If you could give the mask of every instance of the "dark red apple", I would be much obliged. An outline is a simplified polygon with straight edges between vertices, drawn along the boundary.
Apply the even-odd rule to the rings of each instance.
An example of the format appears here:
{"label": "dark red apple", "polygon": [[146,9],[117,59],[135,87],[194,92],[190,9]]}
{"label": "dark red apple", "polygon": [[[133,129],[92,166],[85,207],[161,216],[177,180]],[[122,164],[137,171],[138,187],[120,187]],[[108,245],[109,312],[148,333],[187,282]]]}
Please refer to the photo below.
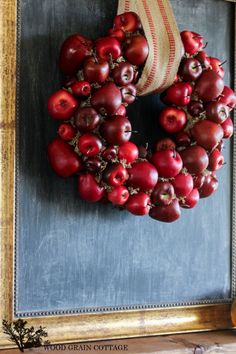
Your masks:
{"label": "dark red apple", "polygon": [[176,199],[174,199],[170,204],[165,206],[159,205],[152,208],[151,209],[149,213],[149,216],[154,219],[159,221],[166,222],[173,222],[180,218],[181,214],[181,212],[178,200]]}
{"label": "dark red apple", "polygon": [[180,206],[183,208],[185,208],[189,209],[194,208],[197,204],[199,200],[200,196],[199,197],[199,192],[197,188],[194,188],[185,198],[180,200]]}
{"label": "dark red apple", "polygon": [[221,128],[222,126],[224,136],[222,136],[226,139],[230,138],[233,134],[234,130],[234,126],[232,121],[230,117],[229,117],[221,124]]}
{"label": "dark red apple", "polygon": [[181,78],[185,81],[193,81],[197,80],[202,73],[202,67],[200,62],[195,58],[186,58],[182,60],[178,73]]}
{"label": "dark red apple", "polygon": [[76,112],[74,116],[74,122],[75,124],[81,132],[88,132],[93,130],[100,124],[101,120],[100,116],[99,115],[96,110],[90,107],[80,107]]}
{"label": "dark red apple", "polygon": [[143,65],[148,57],[149,51],[148,43],[145,37],[141,35],[137,35],[129,38],[127,42],[127,46],[124,53],[125,58],[132,64],[135,65]]}
{"label": "dark red apple", "polygon": [[206,106],[206,118],[216,123],[221,124],[225,121],[229,114],[229,110],[228,106],[220,102],[215,101],[210,103]]}
{"label": "dark red apple", "polygon": [[107,142],[108,144],[115,145],[121,145],[129,140],[131,136],[131,133],[132,129],[130,121],[126,118],[122,116],[114,116],[104,121],[100,128],[100,132],[102,136]]}
{"label": "dark red apple", "polygon": [[204,69],[208,69],[210,66],[210,59],[206,53],[206,52],[202,50],[203,51],[199,51],[195,57],[201,64]]}
{"label": "dark red apple", "polygon": [[191,101],[190,102],[187,107],[188,113],[194,117],[196,117],[200,115],[204,110],[204,106],[203,106],[202,102],[193,100]]}
{"label": "dark red apple", "polygon": [[209,161],[208,170],[213,171],[219,170],[222,166],[224,163],[224,157],[221,152],[217,149],[214,149],[209,156]]}
{"label": "dark red apple", "polygon": [[174,150],[176,146],[175,142],[172,139],[168,138],[162,138],[162,139],[157,141],[154,148],[154,151],[169,150]]}
{"label": "dark red apple", "polygon": [[224,88],[218,100],[218,101],[227,105],[230,109],[230,110],[233,109],[236,104],[236,95],[232,89],[227,86],[224,86]]}
{"label": "dark red apple", "polygon": [[78,191],[81,198],[87,201],[92,202],[96,202],[100,200],[104,197],[105,191],[103,187],[99,185],[94,175],[90,173],[82,173],[78,178]]}
{"label": "dark red apple", "polygon": [[200,173],[192,175],[193,178],[194,188],[200,189],[202,186],[204,182],[205,178],[205,174],[203,173]]}
{"label": "dark red apple", "polygon": [[185,146],[185,147],[190,145],[191,143],[191,139],[188,133],[184,132],[185,131],[181,131],[176,135],[175,140],[177,146],[181,147]]}
{"label": "dark red apple", "polygon": [[59,64],[60,69],[64,74],[68,75],[72,75],[76,74],[83,64],[85,58],[91,55],[93,47],[93,42],[87,38],[78,34],[74,34],[67,38],[63,43],[60,51]]}
{"label": "dark red apple", "polygon": [[194,91],[198,96],[199,98],[205,102],[207,101],[211,101],[215,99],[222,93],[224,86],[224,82],[223,80],[215,71],[211,70],[205,70],[196,82],[195,89],[194,87]]}
{"label": "dark red apple", "polygon": [[203,184],[199,191],[200,197],[200,198],[204,198],[208,197],[216,191],[218,187],[218,181],[215,175],[214,175],[210,173],[210,174],[207,175]]}
{"label": "dark red apple", "polygon": [[116,38],[112,37],[103,37],[105,38],[101,38],[96,41],[96,53],[99,58],[109,61],[110,59],[115,60],[119,57],[121,56],[121,46],[119,42]]}
{"label": "dark red apple", "polygon": [[160,150],[162,151],[157,151],[152,155],[151,160],[151,161],[157,169],[158,172],[161,177],[172,178],[170,177],[175,177],[181,170],[183,166],[183,163],[179,153],[174,150]]}
{"label": "dark red apple", "polygon": [[209,161],[208,156],[206,150],[202,147],[197,145],[193,145],[188,147],[184,150],[180,152],[181,158],[182,158],[184,167],[186,167],[189,173],[193,174],[197,174],[201,173],[207,168]]}
{"label": "dark red apple", "polygon": [[110,69],[108,61],[98,58],[94,57],[90,57],[85,61],[83,69],[84,78],[90,83],[96,83],[100,84],[104,82],[105,82],[109,75],[109,71]]}
{"label": "dark red apple", "polygon": [[159,181],[154,188],[154,189],[151,195],[151,200],[154,205],[169,205],[175,197],[175,193],[174,188],[172,184],[168,182],[165,182]]}
{"label": "dark red apple", "polygon": [[128,185],[133,187],[135,188],[139,188],[144,191],[147,191],[153,189],[156,184],[158,180],[158,173],[156,169],[152,164],[147,161],[139,161],[141,162],[136,162],[132,164],[132,167],[128,169],[129,178],[127,182]]}
{"label": "dark red apple", "polygon": [[115,84],[116,84],[119,86],[125,86],[132,83],[132,82],[134,78],[134,68],[130,63],[126,62],[122,62],[115,66],[115,67],[112,72],[112,76],[114,80]]}
{"label": "dark red apple", "polygon": [[196,123],[191,130],[191,133],[194,139],[197,143],[197,144],[201,146],[207,150],[210,150],[217,146],[218,144],[222,139],[224,134],[223,131],[222,127],[218,124],[209,120],[203,120]]}
{"label": "dark red apple", "polygon": [[135,32],[139,29],[140,25],[140,21],[138,16],[136,13],[132,12],[129,11],[116,16],[115,16],[113,24],[113,28],[116,29],[114,30],[121,29],[126,32],[131,32],[131,33]]}
{"label": "dark red apple", "polygon": [[125,32],[121,29],[117,29],[117,30],[113,28],[110,28],[108,32],[109,36],[116,38],[119,42],[123,42],[125,39]]}
{"label": "dark red apple", "polygon": [[71,118],[76,110],[78,106],[78,101],[74,98],[75,97],[66,90],[62,89],[58,91],[57,91],[50,96],[48,100],[48,104],[47,106],[49,115],[53,118],[57,120],[67,120]]}
{"label": "dark red apple", "polygon": [[121,88],[121,93],[123,102],[127,104],[131,104],[135,101],[136,97],[136,88],[133,84],[129,84]]}
{"label": "dark red apple", "polygon": [[110,161],[114,160],[117,156],[117,148],[114,146],[109,146],[102,152],[102,156],[105,161]]}
{"label": "dark red apple", "polygon": [[102,164],[101,160],[97,157],[91,157],[87,159],[84,164],[85,164],[85,166],[86,170],[90,172],[95,173],[99,172],[101,170]]}
{"label": "dark red apple", "polygon": [[111,115],[115,114],[118,109],[121,105],[122,101],[122,98],[121,93],[119,89],[115,84],[111,82],[107,82],[102,87],[97,89],[92,95],[91,100],[91,105],[98,111],[102,114],[106,114]]}
{"label": "dark red apple", "polygon": [[80,158],[74,151],[71,146],[66,143],[62,140],[58,138],[54,140],[48,145],[48,155],[49,161],[53,170],[60,176],[63,177],[68,177],[76,173],[81,170],[83,166],[82,162]]}

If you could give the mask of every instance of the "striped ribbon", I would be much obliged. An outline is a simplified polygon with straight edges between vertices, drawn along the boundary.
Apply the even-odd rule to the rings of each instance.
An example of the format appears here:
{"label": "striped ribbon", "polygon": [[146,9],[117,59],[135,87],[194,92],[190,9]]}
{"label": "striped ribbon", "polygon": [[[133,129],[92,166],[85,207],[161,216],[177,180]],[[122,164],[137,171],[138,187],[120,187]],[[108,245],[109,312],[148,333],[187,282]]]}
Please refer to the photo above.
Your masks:
{"label": "striped ribbon", "polygon": [[137,91],[139,96],[145,95],[156,92],[161,92],[172,84],[176,75],[183,52],[183,48],[178,28],[176,22],[169,0],[119,0],[118,10],[118,14],[130,11],[136,12],[139,16],[149,45],[149,54],[142,75],[137,84]]}

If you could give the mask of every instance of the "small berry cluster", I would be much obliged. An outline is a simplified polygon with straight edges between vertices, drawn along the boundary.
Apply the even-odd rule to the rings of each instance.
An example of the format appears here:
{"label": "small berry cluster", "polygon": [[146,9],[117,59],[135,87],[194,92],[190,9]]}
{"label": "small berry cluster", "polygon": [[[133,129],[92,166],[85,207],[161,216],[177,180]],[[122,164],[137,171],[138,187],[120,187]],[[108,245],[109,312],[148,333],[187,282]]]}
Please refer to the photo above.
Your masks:
{"label": "small berry cluster", "polygon": [[135,215],[149,215],[156,220],[171,222],[177,220],[181,214],[180,207],[191,208],[196,205],[200,197],[206,197],[213,193],[218,185],[215,172],[225,162],[221,152],[222,146],[222,138],[229,138],[233,132],[232,121],[228,116],[236,101],[236,97],[233,91],[224,85],[222,78],[224,71],[219,60],[215,58],[209,58],[203,50],[203,38],[196,33],[185,31],[181,33],[185,51],[175,83],[162,94],[162,101],[167,104],[159,118],[160,127],[167,136],[157,142],[152,153],[143,147],[138,147],[130,141],[132,130],[131,124],[126,115],[126,107],[135,101],[136,93],[136,84],[140,76],[149,51],[148,45],[138,16],[131,11],[115,17],[113,26],[108,35],[93,42],[78,34],[68,37],[62,45],[59,62],[60,69],[66,76],[64,88],[52,94],[48,101],[48,111],[51,117],[64,123],[59,124],[58,133],[59,137],[53,140],[48,147],[48,156],[52,167],[59,176],[68,177],[78,173],[78,191],[81,198],[91,202],[110,202],[114,205],[124,208]]}

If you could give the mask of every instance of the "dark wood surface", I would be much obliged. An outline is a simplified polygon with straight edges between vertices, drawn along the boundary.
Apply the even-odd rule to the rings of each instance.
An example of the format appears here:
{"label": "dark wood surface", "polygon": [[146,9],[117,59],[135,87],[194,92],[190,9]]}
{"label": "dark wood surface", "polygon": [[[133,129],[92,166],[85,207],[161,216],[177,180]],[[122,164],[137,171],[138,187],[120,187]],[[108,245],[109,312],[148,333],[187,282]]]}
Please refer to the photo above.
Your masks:
{"label": "dark wood surface", "polygon": [[[49,118],[46,109],[47,97],[60,87],[61,78],[56,63],[61,42],[70,34],[76,32],[94,38],[104,35],[111,26],[118,1],[88,0],[20,0],[21,17],[19,109],[17,135],[18,172],[17,177],[17,230],[16,289],[16,311],[18,315],[31,312],[81,310],[92,307],[112,307],[197,301],[201,300],[224,299],[230,297],[231,209],[231,155],[228,141],[224,153],[228,164],[219,172],[220,186],[218,192],[211,198],[201,201],[194,210],[184,211],[181,219],[172,225],[159,223],[147,217],[135,217],[106,206],[92,205],[79,200],[76,191],[76,178],[62,180],[52,172],[46,157],[46,147],[56,134],[57,124]],[[230,85],[230,73],[233,69],[230,59],[233,55],[232,39],[233,21],[233,5],[222,0],[171,0],[180,29],[189,28],[199,32],[209,40],[208,53],[227,60],[225,82]],[[137,142],[153,141],[156,135],[156,121],[160,105],[158,95],[139,99],[129,110],[129,115],[134,127],[143,135],[136,137]]]}

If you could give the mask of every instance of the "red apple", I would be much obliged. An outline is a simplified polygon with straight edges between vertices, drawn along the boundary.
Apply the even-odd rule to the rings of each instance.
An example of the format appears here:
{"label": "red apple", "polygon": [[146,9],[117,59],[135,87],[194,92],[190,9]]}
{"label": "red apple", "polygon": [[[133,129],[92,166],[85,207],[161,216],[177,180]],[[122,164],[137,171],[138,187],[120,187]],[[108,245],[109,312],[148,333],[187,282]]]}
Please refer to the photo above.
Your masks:
{"label": "red apple", "polygon": [[112,76],[114,80],[115,84],[116,84],[119,86],[125,86],[132,83],[132,82],[134,78],[134,68],[130,63],[126,62],[122,62],[115,66],[115,67],[112,72]]}
{"label": "red apple", "polygon": [[74,151],[71,146],[66,143],[62,140],[58,138],[54,140],[48,145],[48,156],[50,164],[53,169],[59,176],[64,177],[68,177],[76,173],[82,169],[83,165],[81,160],[77,154]]}
{"label": "red apple", "polygon": [[135,32],[139,29],[140,25],[140,21],[138,16],[136,13],[132,12],[126,12],[119,15],[115,16],[113,27],[116,30],[121,29],[126,32]]}
{"label": "red apple", "polygon": [[129,197],[129,193],[128,189],[124,186],[120,186],[113,188],[112,191],[111,191],[107,193],[108,199],[109,201],[115,205],[124,205],[127,201]]}
{"label": "red apple", "polygon": [[74,122],[75,124],[81,132],[88,132],[93,130],[100,124],[101,120],[100,116],[99,115],[96,110],[90,107],[80,107],[76,112],[74,116]]}
{"label": "red apple", "polygon": [[121,93],[123,102],[125,102],[127,104],[131,104],[135,101],[136,97],[136,88],[132,83],[121,88]]}
{"label": "red apple", "polygon": [[208,156],[205,149],[202,147],[197,145],[193,145],[188,147],[184,150],[180,152],[181,158],[182,158],[184,167],[186,167],[189,173],[193,174],[197,174],[201,173],[207,168],[209,161]]}
{"label": "red apple", "polygon": [[130,196],[125,206],[126,206],[126,209],[131,213],[135,215],[142,216],[148,214],[150,209],[150,196],[147,194],[143,192],[137,192],[139,193]]}
{"label": "red apple", "polygon": [[168,138],[162,138],[162,139],[156,142],[154,149],[154,151],[169,150],[174,150],[176,146],[175,142],[172,139]]}
{"label": "red apple", "polygon": [[86,81],[82,80],[83,81],[77,81],[72,84],[71,87],[72,92],[75,96],[83,98],[89,96],[91,92],[91,88],[90,84]]}
{"label": "red apple", "polygon": [[222,136],[226,139],[230,138],[233,134],[234,130],[234,126],[232,121],[230,117],[228,117],[221,125],[222,130],[223,128],[223,132],[224,136]]}
{"label": "red apple", "polygon": [[222,93],[224,86],[224,82],[223,80],[215,71],[211,70],[205,70],[196,82],[196,84],[194,90],[198,97],[205,102],[206,101],[211,101],[215,99]]}
{"label": "red apple", "polygon": [[193,55],[198,52],[202,50],[203,46],[203,37],[197,33],[185,30],[180,33],[182,41],[184,46],[185,52],[191,55]]}
{"label": "red apple", "polygon": [[155,152],[152,156],[151,161],[157,169],[158,172],[161,177],[172,178],[170,177],[175,177],[181,170],[183,166],[183,163],[179,153],[174,150],[162,150],[160,151]]}
{"label": "red apple", "polygon": [[73,115],[78,106],[78,101],[74,98],[75,97],[66,90],[62,89],[58,91],[57,91],[50,96],[48,100],[48,104],[47,106],[49,115],[53,118],[57,120],[66,120],[70,119]]}
{"label": "red apple", "polygon": [[128,178],[128,173],[125,167],[120,163],[115,163],[107,166],[105,170],[104,169],[103,177],[106,183],[107,183],[111,186],[117,187],[118,186],[122,185]]}
{"label": "red apple", "polygon": [[215,101],[210,103],[206,106],[206,118],[216,123],[221,124],[225,121],[229,114],[229,107],[224,104],[220,102]]}
{"label": "red apple", "polygon": [[174,188],[172,184],[168,182],[165,182],[159,181],[154,188],[153,193],[152,191],[151,198],[153,204],[154,202],[154,205],[169,205],[175,197],[175,193]]}
{"label": "red apple", "polygon": [[135,65],[143,65],[148,57],[149,51],[148,43],[145,37],[141,35],[135,35],[137,36],[130,37],[127,42],[127,46],[124,53],[125,58],[132,64]]}
{"label": "red apple", "polygon": [[214,175],[210,173],[210,174],[207,175],[203,184],[199,191],[200,197],[201,198],[209,197],[212,194],[217,190],[218,186],[218,181],[215,175]]}
{"label": "red apple", "polygon": [[190,102],[187,107],[188,113],[194,117],[196,117],[200,115],[204,110],[204,106],[203,106],[202,102],[193,100],[191,101]]}
{"label": "red apple", "polygon": [[178,200],[176,199],[174,199],[170,204],[165,206],[159,205],[152,208],[151,209],[149,213],[149,216],[154,219],[159,221],[166,222],[173,222],[180,218],[181,214],[181,212]]}
{"label": "red apple", "polygon": [[78,34],[74,34],[67,38],[63,43],[60,51],[59,66],[62,72],[67,75],[72,75],[76,74],[81,67],[86,57],[90,56],[92,52],[93,46],[92,41],[85,37]]}
{"label": "red apple", "polygon": [[181,147],[185,146],[185,147],[190,145],[191,143],[191,139],[188,133],[184,132],[185,131],[181,131],[176,135],[175,140],[177,146],[181,146]]}
{"label": "red apple", "polygon": [[98,58],[94,57],[90,57],[85,61],[83,69],[84,78],[90,83],[96,83],[100,84],[104,82],[105,82],[109,75],[109,70],[110,70],[108,61]]}
{"label": "red apple", "polygon": [[192,87],[188,83],[182,82],[178,82],[173,85],[172,85],[163,93],[162,98],[163,102],[167,104],[173,104],[179,106],[184,106],[189,104],[191,97],[192,91]]}
{"label": "red apple", "polygon": [[216,72],[221,78],[223,78],[225,73],[223,68],[222,63],[218,58],[210,57],[209,60],[210,58],[210,63],[212,70]]}
{"label": "red apple", "polygon": [[84,156],[91,157],[95,156],[101,151],[102,147],[102,143],[98,136],[92,133],[86,133],[82,135],[81,135],[78,140],[78,147],[80,151]]}
{"label": "red apple", "polygon": [[122,116],[114,116],[104,121],[100,128],[100,132],[102,136],[107,142],[108,144],[115,145],[121,145],[129,140],[131,136],[131,133],[132,129],[130,121],[126,118]]}
{"label": "red apple", "polygon": [[139,155],[139,151],[137,146],[133,143],[129,141],[119,146],[118,155],[118,157],[119,159],[124,161],[127,163],[131,163],[135,161],[138,157]]}
{"label": "red apple", "polygon": [[176,196],[180,198],[188,196],[191,191],[192,191],[193,187],[193,179],[190,173],[181,173],[177,175],[172,182],[171,182],[174,187],[175,192]]}
{"label": "red apple", "polygon": [[102,114],[106,114],[111,115],[115,114],[118,109],[121,105],[122,101],[122,98],[121,93],[119,89],[115,84],[111,82],[107,82],[102,87],[97,89],[92,95],[91,100],[91,105],[98,111]]}
{"label": "red apple", "polygon": [[226,86],[224,86],[224,88],[219,97],[218,101],[227,105],[230,109],[230,110],[233,109],[236,104],[236,95],[232,89]]}
{"label": "red apple", "polygon": [[207,150],[210,150],[217,146],[218,144],[222,139],[224,134],[223,131],[222,127],[218,124],[209,120],[203,120],[196,123],[191,130],[191,133],[194,139],[197,143],[197,144],[201,146]]}
{"label": "red apple", "polygon": [[182,109],[174,107],[166,107],[161,112],[159,121],[162,128],[167,132],[171,134],[176,133],[182,130],[185,126],[187,122],[186,112]]}
{"label": "red apple", "polygon": [[185,198],[180,200],[180,206],[183,208],[188,208],[186,209],[194,208],[197,204],[199,200],[200,196],[199,197],[199,192],[197,188],[194,188]]}
{"label": "red apple", "polygon": [[105,38],[101,38],[96,41],[96,53],[100,59],[109,60],[111,59],[115,60],[119,57],[121,56],[121,46],[119,42],[116,38],[112,37],[103,37]]}
{"label": "red apple", "polygon": [[215,171],[221,168],[224,163],[224,157],[218,149],[214,149],[209,156],[209,161],[208,170],[213,171]]}
{"label": "red apple", "polygon": [[128,185],[133,187],[135,188],[139,188],[144,191],[151,190],[156,184],[158,180],[158,173],[156,169],[152,164],[147,161],[139,161],[141,162],[136,162],[132,164],[132,167],[128,169],[129,178],[127,182]]}
{"label": "red apple", "polygon": [[210,59],[206,53],[206,52],[202,50],[203,51],[199,51],[195,57],[201,64],[204,69],[208,69],[210,66]]}
{"label": "red apple", "polygon": [[194,81],[199,78],[199,77],[202,73],[202,67],[200,62],[195,58],[186,58],[182,60],[178,73],[181,78],[182,76],[183,81]]}
{"label": "red apple", "polygon": [[104,197],[105,191],[103,187],[99,185],[94,175],[90,173],[82,173],[78,178],[78,191],[81,198],[87,201],[92,202],[96,202],[100,200]]}
{"label": "red apple", "polygon": [[76,133],[75,129],[74,128],[71,124],[63,123],[62,125],[61,123],[58,129],[58,134],[62,140],[66,141],[70,141],[71,140],[75,137]]}

